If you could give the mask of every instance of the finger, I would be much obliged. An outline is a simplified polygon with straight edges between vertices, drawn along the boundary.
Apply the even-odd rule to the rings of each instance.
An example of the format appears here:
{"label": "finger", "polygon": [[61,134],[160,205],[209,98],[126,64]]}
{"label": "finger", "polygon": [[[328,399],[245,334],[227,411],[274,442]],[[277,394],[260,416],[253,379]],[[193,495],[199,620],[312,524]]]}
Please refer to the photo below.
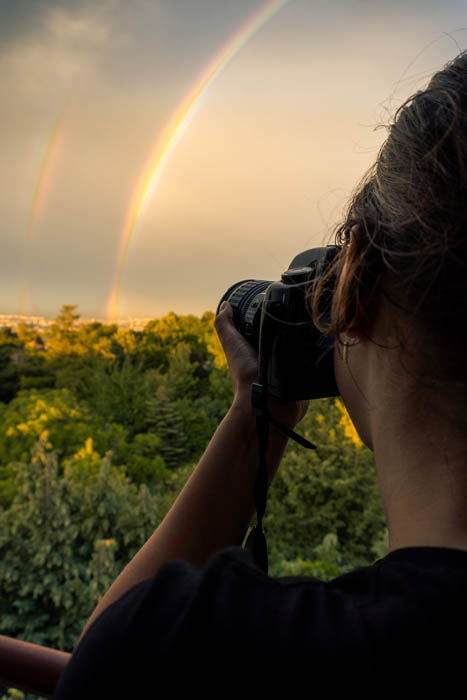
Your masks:
{"label": "finger", "polygon": [[225,347],[225,343],[231,342],[235,339],[238,339],[239,333],[235,327],[233,321],[233,308],[229,302],[224,301],[221,306],[219,313],[215,319],[214,324],[216,331],[223,346]]}
{"label": "finger", "polygon": [[231,304],[227,301],[225,301],[227,300],[223,301],[220,307],[220,313],[224,313],[225,314],[229,317],[233,319],[233,308]]}
{"label": "finger", "polygon": [[236,328],[233,321],[233,309],[229,302],[223,302],[227,305],[222,307],[214,322],[215,328],[220,341],[226,355],[230,367],[234,362],[238,363],[243,357],[243,361],[256,362],[257,358],[257,353],[253,347]]}

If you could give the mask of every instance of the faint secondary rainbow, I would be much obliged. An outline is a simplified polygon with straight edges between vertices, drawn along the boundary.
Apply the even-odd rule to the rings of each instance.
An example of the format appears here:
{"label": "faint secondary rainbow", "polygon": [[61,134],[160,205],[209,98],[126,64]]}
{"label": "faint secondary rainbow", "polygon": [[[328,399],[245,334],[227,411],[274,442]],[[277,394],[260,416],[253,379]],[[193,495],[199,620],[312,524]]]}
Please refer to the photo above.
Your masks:
{"label": "faint secondary rainbow", "polygon": [[107,313],[109,318],[115,319],[118,314],[118,301],[120,280],[124,261],[137,224],[158,185],[164,168],[206,92],[228,64],[254,35],[285,6],[292,0],[268,0],[247,22],[242,28],[233,35],[200,75],[159,136],[143,169],[132,196],[120,237],[120,241],[114,280],[107,304]]}
{"label": "faint secondary rainbow", "polygon": [[65,139],[67,119],[69,111],[67,102],[60,112],[48,134],[43,150],[37,177],[34,187],[32,200],[29,213],[26,231],[25,250],[23,258],[23,279],[20,303],[21,313],[30,313],[30,291],[28,286],[27,271],[28,262],[39,222],[44,215],[49,197],[52,184],[57,168]]}
{"label": "faint secondary rainbow", "polygon": [[55,122],[50,132],[44,148],[38,175],[34,189],[34,193],[28,221],[27,234],[27,242],[30,243],[33,239],[38,223],[44,212],[54,174],[56,170],[65,138],[68,109],[65,107],[61,112]]}

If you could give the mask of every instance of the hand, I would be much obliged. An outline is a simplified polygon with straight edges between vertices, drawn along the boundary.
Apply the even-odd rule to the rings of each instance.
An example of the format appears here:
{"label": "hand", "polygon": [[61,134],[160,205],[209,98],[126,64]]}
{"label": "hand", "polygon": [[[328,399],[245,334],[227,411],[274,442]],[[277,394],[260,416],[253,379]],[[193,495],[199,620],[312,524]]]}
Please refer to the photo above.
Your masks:
{"label": "hand", "polygon": [[[258,373],[259,365],[257,352],[235,327],[233,320],[233,309],[228,301],[219,313],[214,322],[215,328],[226,355],[231,377],[235,400],[245,397],[251,402],[251,384],[258,381]],[[269,396],[268,408],[272,417],[286,425],[290,428],[294,428],[308,411],[309,401],[285,402]]]}
{"label": "hand", "polygon": [[233,389],[235,398],[236,396],[251,392],[251,383],[258,381],[258,371],[259,367],[258,354],[251,344],[242,336],[236,328],[233,321],[233,310],[230,302],[225,302],[225,304],[217,316],[214,322],[215,328],[225,353],[230,371]]}

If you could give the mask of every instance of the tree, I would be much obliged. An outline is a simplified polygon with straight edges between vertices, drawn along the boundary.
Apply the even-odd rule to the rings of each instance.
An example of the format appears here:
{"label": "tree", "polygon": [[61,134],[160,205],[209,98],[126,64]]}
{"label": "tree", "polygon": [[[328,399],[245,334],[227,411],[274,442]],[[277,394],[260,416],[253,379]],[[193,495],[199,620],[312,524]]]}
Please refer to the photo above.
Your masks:
{"label": "tree", "polygon": [[93,411],[107,420],[121,424],[131,437],[145,430],[146,424],[146,403],[150,395],[141,359],[134,359],[130,356],[126,355],[120,366],[114,362],[110,363],[106,362],[96,363],[93,369],[88,372],[86,386],[86,399]]}
{"label": "tree", "polygon": [[12,400],[19,390],[20,382],[20,376],[17,365],[14,363],[13,358],[14,353],[17,352],[15,344],[0,344],[0,402],[8,402]]}
{"label": "tree", "polygon": [[122,328],[118,328],[114,333],[112,337],[113,341],[119,346],[122,357],[127,356],[132,356],[135,352],[137,348],[138,344],[138,337],[134,331],[130,329]]}
{"label": "tree", "polygon": [[53,385],[54,378],[47,369],[43,351],[43,342],[38,331],[31,325],[20,323],[17,328],[17,333],[13,333],[10,328],[0,329],[0,401],[10,402],[21,388],[32,387],[49,387]]}
{"label": "tree", "polygon": [[55,331],[53,332],[68,333],[72,330],[74,326],[74,322],[80,318],[80,314],[73,312],[77,309],[77,305],[63,305],[59,313],[56,318],[55,323],[52,327]]}
{"label": "tree", "polygon": [[4,634],[55,648],[71,651],[86,620],[104,592],[160,522],[165,512],[165,500],[160,493],[151,494],[145,486],[137,487],[129,482],[121,470],[114,467],[108,457],[101,458],[87,447],[88,464],[86,469],[81,458],[61,465],[45,431],[33,448],[30,460],[15,465],[18,490],[11,507],[0,513],[0,628]]}
{"label": "tree", "polygon": [[54,357],[62,355],[68,355],[72,353],[76,338],[76,331],[74,325],[75,321],[81,316],[73,311],[78,307],[75,305],[63,305],[55,321],[45,333],[47,350],[50,356]]}
{"label": "tree", "polygon": [[43,342],[38,332],[32,324],[19,323],[16,331],[18,339],[22,347],[27,350],[32,350],[43,347]]}
{"label": "tree", "polygon": [[209,398],[201,397],[194,400],[187,398],[182,398],[175,401],[173,405],[175,409],[181,417],[184,435],[186,436],[186,458],[190,460],[197,460],[204,451],[210,439],[216,428],[219,421],[211,421],[209,414],[213,407],[210,405]]}
{"label": "tree", "polygon": [[316,578],[320,580],[330,580],[356,568],[360,562],[356,563],[355,560],[350,561],[345,555],[339,545],[338,538],[334,533],[328,533],[324,537],[321,543],[313,548],[313,559],[308,561],[299,556],[293,561],[282,561],[279,566],[275,566],[273,571],[269,571],[271,576],[306,576]]}
{"label": "tree", "polygon": [[126,472],[134,483],[139,484],[145,484],[149,486],[156,484],[162,485],[167,480],[169,473],[166,467],[165,462],[161,454],[161,438],[153,433],[142,433],[136,435],[131,443],[128,443],[123,456]]}
{"label": "tree", "polygon": [[189,344],[193,361],[196,357],[196,363],[202,367],[205,361],[209,359],[205,340],[206,334],[206,322],[192,315],[181,316],[171,312],[162,318],[153,320],[146,324],[137,352],[144,360],[144,369],[160,367],[164,372],[168,370],[170,355],[179,343]]}
{"label": "tree", "polygon": [[96,358],[102,357],[113,360],[117,357],[113,351],[115,344],[113,336],[117,331],[116,324],[104,325],[99,322],[93,322],[76,327],[75,322],[81,316],[74,312],[77,305],[64,305],[55,321],[45,333],[45,340],[48,359],[53,364],[64,357],[79,359],[86,358],[87,362],[91,361]]}
{"label": "tree", "polygon": [[189,344],[185,342],[179,342],[172,350],[169,356],[169,362],[165,384],[168,399],[172,401],[182,397],[193,399],[198,396],[198,388],[199,382],[194,375],[196,367],[191,361],[192,352]]}
{"label": "tree", "polygon": [[123,427],[93,414],[85,401],[79,401],[69,390],[62,390],[30,391],[21,391],[15,399],[10,402],[3,412],[3,419],[0,429],[0,465],[5,465],[11,462],[24,460],[45,429],[49,432],[50,438],[61,457],[68,457],[75,453],[88,437],[92,437],[99,453],[103,454],[112,449],[117,462],[128,435]]}
{"label": "tree", "polygon": [[166,386],[161,385],[156,393],[156,396],[148,400],[147,405],[147,424],[150,430],[160,437],[160,452],[168,468],[172,469],[181,465],[188,456],[187,439],[183,427],[183,420],[180,413],[172,402],[168,398]]}
{"label": "tree", "polygon": [[287,446],[281,465],[269,491],[264,525],[272,562],[278,566],[282,560],[293,561],[299,556],[308,561],[314,560],[316,548],[327,534],[332,533],[336,535],[342,549],[350,560],[369,563],[374,560],[374,543],[381,538],[386,526],[372,453],[356,441],[354,436],[346,433],[350,419],[343,414],[344,407],[338,399],[323,399],[311,402],[309,411],[297,430],[319,448],[315,451],[307,450],[290,440]]}
{"label": "tree", "polygon": [[168,477],[161,451],[161,441],[154,433],[130,435],[124,426],[108,417],[97,415],[86,402],[77,400],[71,392],[63,389],[59,390],[21,392],[8,406],[0,405],[0,506],[8,507],[15,493],[15,474],[10,463],[25,460],[42,433],[46,430],[61,460],[74,457],[90,439],[94,452],[101,458],[111,451],[113,463],[123,467],[127,475],[136,483],[156,484]]}

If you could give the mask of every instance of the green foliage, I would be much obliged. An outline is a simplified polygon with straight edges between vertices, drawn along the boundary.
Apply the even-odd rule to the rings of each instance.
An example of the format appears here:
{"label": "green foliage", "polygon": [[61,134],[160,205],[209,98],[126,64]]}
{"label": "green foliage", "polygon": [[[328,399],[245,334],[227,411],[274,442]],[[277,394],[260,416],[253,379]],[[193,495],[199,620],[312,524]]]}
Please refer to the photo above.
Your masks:
{"label": "green foliage", "polygon": [[118,461],[122,446],[126,438],[126,431],[116,423],[108,422],[103,418],[92,413],[86,402],[79,402],[69,390],[62,390],[30,391],[21,391],[15,399],[9,403],[4,412],[0,433],[0,465],[25,459],[33,446],[45,430],[49,433],[51,441],[61,456],[68,457],[75,453],[84,443],[87,438],[92,436],[97,449],[101,455],[112,449]]}
{"label": "green foliage", "polygon": [[146,326],[141,341],[138,346],[137,353],[141,358],[145,369],[160,367],[165,373],[169,366],[171,354],[178,344],[189,344],[193,359],[198,364],[202,364],[204,360],[208,358],[208,353],[205,339],[212,320],[208,317],[200,319],[192,315],[180,316],[171,312],[164,317],[151,321]]}
{"label": "green foliage", "polygon": [[111,359],[116,359],[113,351],[114,344],[112,337],[118,330],[116,325],[112,324],[107,326],[97,322],[77,326],[75,322],[80,318],[80,314],[74,313],[77,305],[64,305],[54,322],[44,334],[44,340],[48,360],[52,365],[63,358],[83,358],[87,361],[97,358],[103,357]]}
{"label": "green foliage", "polygon": [[14,361],[14,357],[17,352],[16,345],[9,343],[0,344],[0,401],[7,402],[11,400],[16,394],[19,389],[20,383],[20,376],[16,362]]}
{"label": "green foliage", "polygon": [[75,314],[76,305],[64,305],[57,317],[55,323],[50,326],[46,333],[46,346],[48,351],[49,357],[54,358],[63,355],[72,355],[77,335],[74,325],[75,320],[79,319],[79,314]]}
{"label": "green foliage", "polygon": [[36,700],[37,696],[29,694],[25,694],[25,693],[17,689],[10,688],[1,696],[2,700]]}
{"label": "green foliage", "polygon": [[153,433],[142,433],[135,436],[132,442],[127,444],[124,450],[124,462],[127,473],[135,483],[151,485],[165,481],[168,477],[168,471],[164,460],[161,454],[161,438],[157,435]]}
{"label": "green foliage", "polygon": [[373,544],[384,529],[385,522],[372,454],[366,447],[357,445],[345,432],[346,426],[341,423],[342,413],[334,398],[311,402],[309,410],[299,427],[301,434],[319,447],[316,451],[306,450],[293,441],[289,441],[282,463],[269,491],[264,526],[270,550],[271,561],[277,566],[282,560],[293,561],[300,556],[309,561],[313,561],[314,553],[327,534],[334,533],[338,538],[340,545],[349,557],[370,561],[374,560]]}
{"label": "green foliage", "polygon": [[15,494],[15,470],[11,463],[26,460],[34,444],[46,432],[61,460],[66,459],[83,460],[83,445],[91,443],[97,457],[111,453],[113,462],[125,468],[127,475],[136,483],[149,485],[163,480],[167,473],[161,450],[161,439],[154,433],[139,433],[131,439],[125,427],[93,412],[85,401],[79,402],[69,390],[57,390],[20,392],[17,397],[6,406],[0,405],[0,481],[0,505],[7,508]]}
{"label": "green foliage", "polygon": [[156,396],[149,400],[147,404],[147,424],[149,429],[157,434],[160,438],[160,451],[166,465],[171,469],[181,465],[187,456],[189,452],[187,445],[187,438],[184,431],[182,416],[173,403],[168,399],[166,386],[160,386],[156,393]]}
{"label": "green foliage", "polygon": [[202,397],[191,401],[186,398],[174,401],[174,406],[181,418],[183,432],[186,437],[186,442],[185,444],[187,459],[192,460],[198,459],[204,451],[219,421],[211,420],[210,415],[212,407],[209,404],[209,399]]}
{"label": "green foliage", "polygon": [[120,365],[115,362],[104,362],[96,363],[93,370],[88,373],[85,395],[88,403],[95,413],[109,421],[119,423],[132,435],[145,431],[146,421],[146,403],[149,396],[146,380],[141,361],[133,361],[130,356],[126,356]]}
{"label": "green foliage", "polygon": [[274,562],[270,569],[270,576],[304,576],[326,581],[331,580],[357,568],[370,564],[365,558],[354,557],[344,552],[339,545],[337,536],[333,533],[327,533],[319,545],[313,548],[312,560],[305,560],[300,554],[292,561],[283,560]]}
{"label": "green foliage", "polygon": [[[29,326],[0,330],[0,628],[5,634],[69,651],[97,600],[157,526],[185,484],[232,401],[232,386],[224,353],[214,328],[214,314],[208,311],[200,318],[170,313],[147,324],[144,330],[138,332],[98,323],[79,324],[76,306],[63,306],[51,328],[42,334]],[[269,551],[270,573],[274,576],[311,576],[326,581],[387,554],[387,531],[371,452],[362,445],[341,402],[334,399],[314,400],[297,430],[319,447],[314,453],[290,441],[269,493],[264,525]]]}
{"label": "green foliage", "polygon": [[0,509],[9,507],[16,493],[17,488],[16,485],[16,471],[15,464],[13,463],[5,466],[0,466]]}
{"label": "green foliage", "polygon": [[9,345],[18,346],[19,342],[17,334],[9,327],[0,327],[0,346],[5,345]]}
{"label": "green foliage", "polygon": [[43,341],[40,335],[33,325],[22,323],[20,323],[17,328],[16,333],[19,343],[24,349],[28,350],[32,350],[43,347]]}
{"label": "green foliage", "polygon": [[198,387],[199,381],[195,376],[196,365],[191,362],[192,352],[189,343],[180,342],[170,351],[168,368],[165,382],[167,397],[171,402],[182,396],[191,399],[195,398],[199,393]]}
{"label": "green foliage", "polygon": [[223,417],[228,411],[233,399],[233,392],[231,379],[227,369],[221,370],[214,367],[209,376],[209,393],[210,401],[215,407],[215,415],[219,415]]}
{"label": "green foliage", "polygon": [[9,509],[0,513],[0,619],[2,632],[10,636],[61,649],[71,651],[84,624],[102,594],[156,527],[164,511],[164,498],[158,493],[151,494],[145,486],[137,487],[129,482],[121,470],[113,467],[109,458],[97,459],[93,453],[85,469],[79,460],[67,462],[61,470],[55,451],[44,436],[34,447],[30,461],[16,464],[17,494]]}

